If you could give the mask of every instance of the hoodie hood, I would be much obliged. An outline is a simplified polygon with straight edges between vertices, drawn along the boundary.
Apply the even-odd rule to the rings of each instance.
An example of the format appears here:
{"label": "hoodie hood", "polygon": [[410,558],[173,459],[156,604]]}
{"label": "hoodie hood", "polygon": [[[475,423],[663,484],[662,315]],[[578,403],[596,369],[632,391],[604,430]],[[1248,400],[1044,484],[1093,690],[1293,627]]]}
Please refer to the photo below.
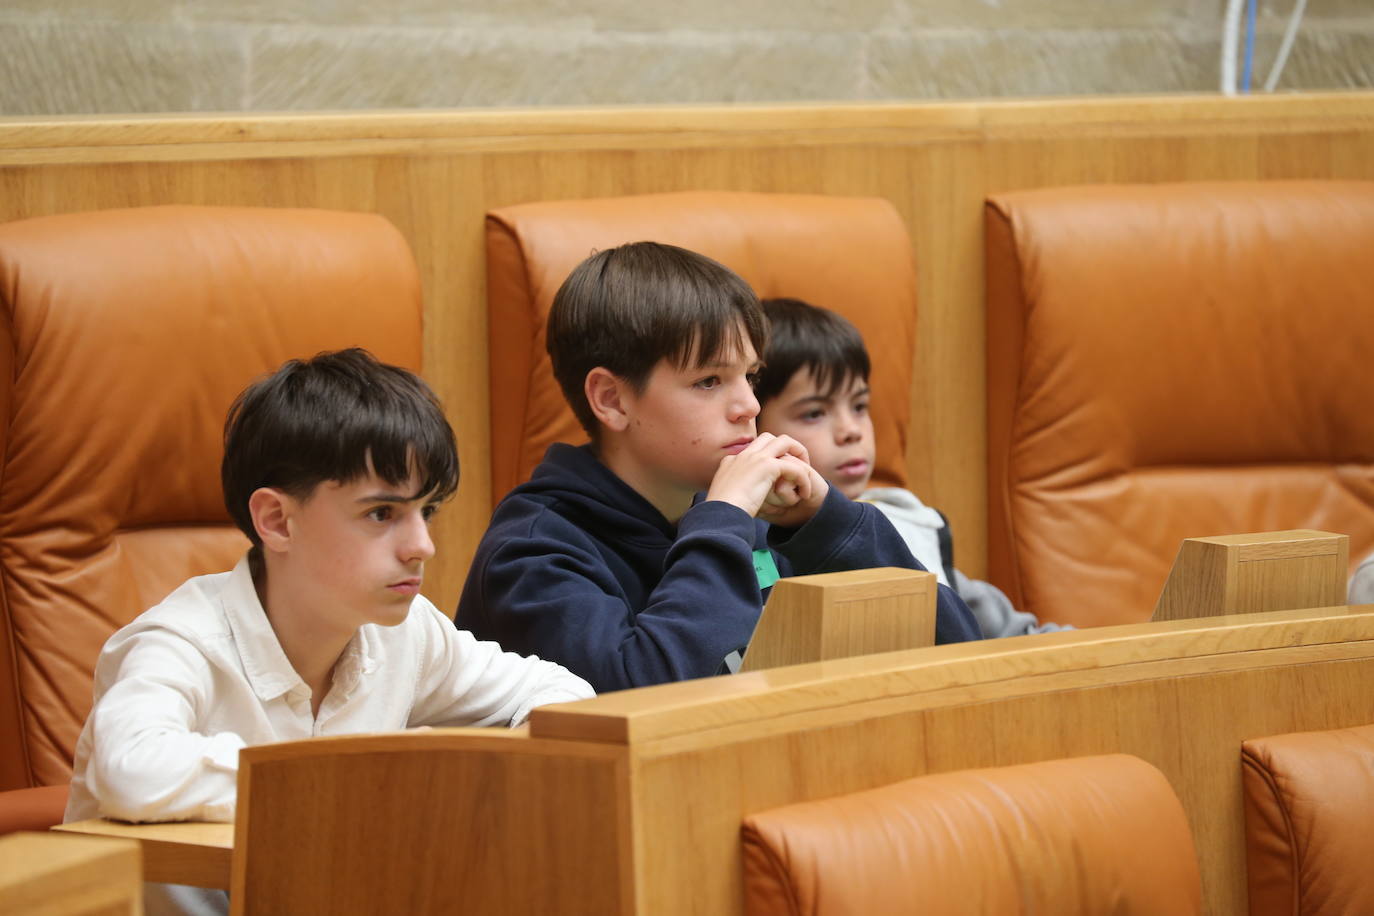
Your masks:
{"label": "hoodie hood", "polygon": [[647,500],[612,472],[595,454],[590,445],[576,446],[556,442],[551,445],[529,481],[517,487],[502,502],[518,497],[534,500],[553,509],[585,530],[599,531],[603,536],[648,547],[669,545],[676,536],[676,525],[670,522]]}

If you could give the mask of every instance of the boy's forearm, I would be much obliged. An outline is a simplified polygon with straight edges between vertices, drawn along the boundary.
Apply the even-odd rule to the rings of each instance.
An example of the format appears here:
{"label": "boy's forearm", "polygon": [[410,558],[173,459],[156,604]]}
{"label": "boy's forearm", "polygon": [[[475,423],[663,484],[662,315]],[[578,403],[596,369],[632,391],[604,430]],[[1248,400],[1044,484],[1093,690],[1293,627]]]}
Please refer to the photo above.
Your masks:
{"label": "boy's forearm", "polygon": [[724,657],[747,642],[762,606],[752,556],[756,523],[740,509],[720,502],[702,502],[688,511],[678,525],[678,537],[666,554],[657,582],[633,581],[609,567],[593,543],[572,526],[542,532],[539,537],[507,543],[480,573],[482,614],[478,614],[476,596],[465,595],[471,619],[488,618],[492,627],[479,636],[495,639],[508,649],[557,661],[588,680],[599,692],[713,675]]}
{"label": "boy's forearm", "polygon": [[495,642],[476,640],[470,632],[455,629],[440,612],[427,603],[420,609],[431,629],[431,654],[422,668],[427,673],[418,687],[417,700],[408,717],[407,726],[519,725],[535,706],[586,698],[595,694],[588,683],[557,663],[505,650]]}
{"label": "boy's forearm", "polygon": [[157,628],[110,641],[97,664],[97,678],[98,696],[78,748],[78,766],[101,815],[134,821],[195,820],[233,820],[239,750],[247,743],[234,730],[199,731],[198,711],[207,709],[211,674],[204,655],[181,639]]}
{"label": "boy's forearm", "polygon": [[138,822],[193,820],[231,822],[234,818],[239,751],[245,744],[239,736],[229,732],[211,736],[188,733],[151,733],[118,744],[116,753],[97,753],[87,767],[86,782],[102,816]]}

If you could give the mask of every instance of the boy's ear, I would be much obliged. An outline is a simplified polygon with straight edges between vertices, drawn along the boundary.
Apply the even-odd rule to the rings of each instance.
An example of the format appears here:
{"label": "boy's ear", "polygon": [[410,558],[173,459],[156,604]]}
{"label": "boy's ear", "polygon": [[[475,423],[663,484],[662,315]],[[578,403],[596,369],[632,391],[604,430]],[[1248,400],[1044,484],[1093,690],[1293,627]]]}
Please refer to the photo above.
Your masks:
{"label": "boy's ear", "polygon": [[626,429],[629,424],[628,402],[625,396],[628,390],[628,384],[604,367],[597,367],[590,370],[584,382],[584,394],[593,413],[601,424],[610,430],[618,432]]}
{"label": "boy's ear", "polygon": [[288,545],[290,534],[288,522],[294,502],[288,494],[275,488],[261,487],[250,495],[248,505],[250,516],[264,549],[273,552],[283,552]]}

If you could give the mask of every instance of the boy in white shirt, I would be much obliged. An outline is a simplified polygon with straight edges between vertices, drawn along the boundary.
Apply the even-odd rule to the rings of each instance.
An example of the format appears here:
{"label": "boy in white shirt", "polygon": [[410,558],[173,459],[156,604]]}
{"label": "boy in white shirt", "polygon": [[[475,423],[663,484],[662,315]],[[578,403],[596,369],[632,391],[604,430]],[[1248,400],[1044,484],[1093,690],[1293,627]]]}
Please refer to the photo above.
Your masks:
{"label": "boy in white shirt", "polygon": [[397,730],[415,726],[516,725],[537,705],[591,697],[591,686],[559,665],[504,652],[493,642],[478,642],[419,595],[424,563],[435,551],[428,531],[430,515],[458,486],[458,461],[453,434],[432,391],[416,376],[355,348],[290,362],[247,388],[229,410],[221,479],[227,507],[253,545],[231,572],[195,577],[111,637],[97,662],[93,708],[78,741],[67,821],[102,816],[134,821],[201,820],[230,821],[234,818],[238,751],[241,747],[325,735]]}
{"label": "boy in white shirt", "polygon": [[760,409],[759,430],[792,437],[806,448],[812,465],[833,486],[852,499],[869,502],[886,515],[918,561],[963,598],[987,638],[1021,635],[1062,629],[1063,625],[1039,622],[1032,614],[1015,610],[1006,595],[991,583],[970,579],[953,566],[949,528],[941,513],[923,504],[913,492],[898,488],[869,488],[875,452],[873,422],[868,410],[870,361],[862,337],[852,323],[836,313],[795,299],[772,299],[763,302],[771,331],[755,390]]}

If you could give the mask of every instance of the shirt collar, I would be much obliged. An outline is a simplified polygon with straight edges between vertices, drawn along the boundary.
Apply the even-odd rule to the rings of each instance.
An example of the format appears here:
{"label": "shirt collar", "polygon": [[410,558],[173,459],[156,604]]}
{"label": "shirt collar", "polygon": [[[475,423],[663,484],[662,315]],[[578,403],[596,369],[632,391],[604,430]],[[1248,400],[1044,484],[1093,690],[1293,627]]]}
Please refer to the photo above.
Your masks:
{"label": "shirt collar", "polygon": [[332,682],[331,690],[339,692],[345,698],[349,697],[358,687],[363,676],[372,674],[379,666],[380,645],[375,625],[368,624],[361,627],[348,644],[335,666]]}
{"label": "shirt collar", "polygon": [[[295,689],[310,691],[284,653],[258,596],[252,577],[248,557],[246,553],[231,571],[227,585],[221,596],[222,606],[237,645],[247,678],[256,696],[263,701],[273,700]],[[342,691],[345,697],[357,688],[361,676],[373,673],[379,666],[380,647],[374,625],[363,625],[348,644],[336,665],[332,688]]]}
{"label": "shirt collar", "polygon": [[223,609],[238,648],[244,669],[254,693],[263,701],[275,699],[297,687],[308,689],[285,655],[258,597],[246,553],[231,572],[221,598]]}

